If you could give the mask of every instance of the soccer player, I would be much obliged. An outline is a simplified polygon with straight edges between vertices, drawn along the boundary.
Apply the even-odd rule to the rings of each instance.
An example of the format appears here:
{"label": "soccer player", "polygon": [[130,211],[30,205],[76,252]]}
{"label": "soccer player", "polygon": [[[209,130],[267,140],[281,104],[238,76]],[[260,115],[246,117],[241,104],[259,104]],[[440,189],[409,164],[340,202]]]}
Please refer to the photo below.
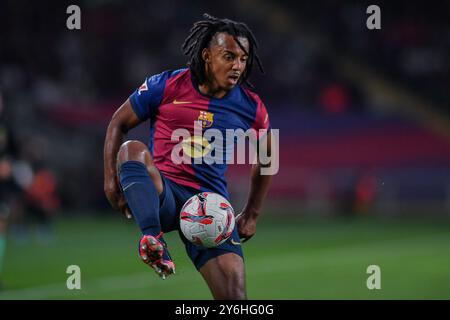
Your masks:
{"label": "soccer player", "polygon": [[[263,70],[256,52],[257,44],[253,34],[245,24],[226,19],[220,19],[204,14],[205,20],[196,22],[192,28],[182,47],[189,60],[188,68],[164,72],[147,78],[144,82],[114,114],[108,127],[104,147],[104,187],[106,195],[113,208],[121,210],[128,218],[134,217],[143,234],[139,244],[139,253],[143,261],[152,267],[163,278],[175,272],[175,266],[170,256],[162,234],[179,229],[179,212],[184,203],[192,196],[205,191],[215,192],[229,199],[225,178],[226,164],[187,163],[175,164],[170,154],[179,141],[172,141],[171,136],[176,129],[186,129],[194,135],[194,123],[201,124],[202,130],[214,128],[223,132],[227,129],[266,129],[266,133],[259,136],[259,143],[265,140],[269,155],[271,136],[268,115],[264,104],[258,96],[247,88],[252,85],[247,81],[255,63]],[[192,244],[179,232],[190,258],[207,283],[215,299],[246,299],[244,263],[240,240],[246,241],[255,234],[257,220],[271,180],[271,175],[261,175],[262,160],[251,168],[251,182],[247,203],[237,221],[237,226],[228,240],[216,248],[205,248]],[[151,123],[150,140],[148,146],[138,141],[123,141],[127,131],[148,119]],[[224,148],[228,146],[234,141],[226,141]]]}

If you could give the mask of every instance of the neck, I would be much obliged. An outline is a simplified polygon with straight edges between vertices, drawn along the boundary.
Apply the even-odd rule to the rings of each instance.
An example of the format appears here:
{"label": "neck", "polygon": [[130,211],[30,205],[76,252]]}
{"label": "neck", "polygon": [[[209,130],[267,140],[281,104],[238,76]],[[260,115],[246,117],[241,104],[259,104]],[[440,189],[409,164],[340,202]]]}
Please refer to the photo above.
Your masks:
{"label": "neck", "polygon": [[198,86],[199,90],[202,94],[211,96],[220,99],[224,97],[227,93],[227,91],[220,87],[217,82],[216,82],[214,77],[207,64],[205,65],[206,81],[206,82]]}
{"label": "neck", "polygon": [[219,99],[224,97],[227,93],[227,91],[218,87],[218,85],[213,83],[207,82],[209,83],[206,83],[199,85],[199,91],[203,94],[212,96]]}

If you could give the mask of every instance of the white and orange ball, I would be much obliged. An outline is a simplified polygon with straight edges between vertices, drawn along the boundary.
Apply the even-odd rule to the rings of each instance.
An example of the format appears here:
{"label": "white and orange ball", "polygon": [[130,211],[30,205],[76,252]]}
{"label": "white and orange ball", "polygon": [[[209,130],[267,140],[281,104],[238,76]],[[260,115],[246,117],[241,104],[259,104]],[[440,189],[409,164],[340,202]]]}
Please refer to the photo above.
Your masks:
{"label": "white and orange ball", "polygon": [[222,196],[216,193],[210,192],[204,192],[193,196],[183,206],[180,213],[180,227],[183,234],[188,240],[197,245],[209,248],[218,246],[227,240],[231,235],[235,226],[235,222],[234,211],[230,203]]}

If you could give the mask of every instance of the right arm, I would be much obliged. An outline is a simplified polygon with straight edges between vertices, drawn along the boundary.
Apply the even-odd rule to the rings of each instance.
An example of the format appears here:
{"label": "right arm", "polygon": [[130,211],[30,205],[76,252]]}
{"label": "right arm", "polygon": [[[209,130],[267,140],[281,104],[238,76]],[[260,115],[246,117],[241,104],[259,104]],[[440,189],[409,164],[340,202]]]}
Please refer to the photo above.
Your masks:
{"label": "right arm", "polygon": [[114,114],[108,126],[104,146],[104,192],[109,202],[114,209],[122,211],[130,219],[131,215],[127,207],[125,199],[121,191],[117,174],[117,156],[119,149],[123,142],[128,131],[138,125],[142,122],[134,112],[129,100],[128,98]]}

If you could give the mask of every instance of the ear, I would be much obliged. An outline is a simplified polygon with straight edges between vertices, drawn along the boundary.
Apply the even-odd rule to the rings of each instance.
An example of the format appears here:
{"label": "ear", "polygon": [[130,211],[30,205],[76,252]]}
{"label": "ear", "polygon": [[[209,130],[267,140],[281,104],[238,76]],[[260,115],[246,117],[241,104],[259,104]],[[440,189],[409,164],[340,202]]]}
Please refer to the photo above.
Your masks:
{"label": "ear", "polygon": [[211,52],[209,48],[204,48],[202,51],[202,56],[203,60],[207,63],[209,63],[211,59]]}

